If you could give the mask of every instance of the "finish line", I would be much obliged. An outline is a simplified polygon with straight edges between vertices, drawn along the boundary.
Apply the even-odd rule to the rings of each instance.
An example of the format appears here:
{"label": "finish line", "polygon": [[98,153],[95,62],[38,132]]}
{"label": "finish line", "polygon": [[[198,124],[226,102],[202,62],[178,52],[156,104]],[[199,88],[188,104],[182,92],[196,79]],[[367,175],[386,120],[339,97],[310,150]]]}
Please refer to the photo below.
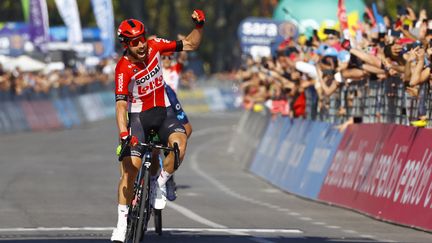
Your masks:
{"label": "finish line", "polygon": [[[237,228],[163,228],[163,231],[180,232],[220,232],[243,233],[272,233],[295,234],[300,234],[305,233],[298,229],[259,229]],[[111,227],[58,227],[54,228],[46,227],[37,227],[35,228],[0,228],[0,232],[16,233],[33,232],[69,232],[94,231],[92,232],[101,231],[111,231],[115,228]],[[149,228],[148,231],[154,231],[154,228]]]}

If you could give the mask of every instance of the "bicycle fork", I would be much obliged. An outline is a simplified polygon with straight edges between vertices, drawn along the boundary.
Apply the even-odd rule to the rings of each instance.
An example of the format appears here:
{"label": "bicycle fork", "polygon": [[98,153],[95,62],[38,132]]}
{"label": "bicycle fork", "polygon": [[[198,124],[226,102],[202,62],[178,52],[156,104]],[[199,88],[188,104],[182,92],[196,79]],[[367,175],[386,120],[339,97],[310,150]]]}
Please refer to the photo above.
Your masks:
{"label": "bicycle fork", "polygon": [[150,170],[151,162],[151,157],[147,152],[144,158],[143,164],[139,172],[137,179],[134,184],[134,187],[137,192],[134,197],[132,201],[132,206],[136,206],[139,201],[139,198],[145,200],[145,198],[143,199],[142,196],[143,191],[147,189],[143,187],[146,186],[144,185],[151,186],[152,185],[148,185],[148,181],[143,181],[149,176],[148,174]]}

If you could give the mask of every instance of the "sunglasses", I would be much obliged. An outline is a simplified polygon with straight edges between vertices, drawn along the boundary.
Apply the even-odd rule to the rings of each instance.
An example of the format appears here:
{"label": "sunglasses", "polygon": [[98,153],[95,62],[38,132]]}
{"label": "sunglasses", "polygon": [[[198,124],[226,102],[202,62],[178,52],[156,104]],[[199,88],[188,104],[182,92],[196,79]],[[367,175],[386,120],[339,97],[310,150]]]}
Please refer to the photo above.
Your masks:
{"label": "sunglasses", "polygon": [[138,46],[140,42],[143,43],[147,42],[146,41],[146,39],[144,35],[140,35],[142,36],[139,36],[135,38],[130,40],[129,42],[129,46],[134,47]]}

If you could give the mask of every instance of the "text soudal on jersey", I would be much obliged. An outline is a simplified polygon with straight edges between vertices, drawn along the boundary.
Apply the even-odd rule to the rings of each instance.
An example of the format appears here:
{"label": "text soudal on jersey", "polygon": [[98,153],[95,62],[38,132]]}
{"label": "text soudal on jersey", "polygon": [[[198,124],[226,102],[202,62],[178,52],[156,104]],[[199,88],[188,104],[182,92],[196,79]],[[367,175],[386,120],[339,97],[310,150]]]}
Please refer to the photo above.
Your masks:
{"label": "text soudal on jersey", "polygon": [[170,106],[170,103],[164,87],[165,82],[164,79],[161,64],[161,58],[160,54],[164,52],[171,52],[176,50],[177,42],[159,39],[148,40],[148,49],[147,56],[144,62],[131,62],[125,55],[120,59],[116,67],[116,87],[115,91],[116,95],[128,95],[128,106],[129,112],[135,113],[145,111],[154,107],[166,107]]}

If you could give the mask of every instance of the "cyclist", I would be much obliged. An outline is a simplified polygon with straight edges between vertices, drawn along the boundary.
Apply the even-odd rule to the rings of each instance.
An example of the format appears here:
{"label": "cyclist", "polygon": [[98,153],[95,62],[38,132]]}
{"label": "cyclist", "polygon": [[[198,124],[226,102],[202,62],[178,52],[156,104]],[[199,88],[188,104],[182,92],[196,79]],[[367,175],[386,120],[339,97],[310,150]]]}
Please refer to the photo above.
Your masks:
{"label": "cyclist", "polygon": [[[175,59],[172,51],[166,53],[162,54],[162,68],[164,77],[166,82],[165,86],[167,94],[171,104],[171,106],[174,110],[176,114],[177,119],[182,123],[185,129],[187,137],[189,138],[192,132],[192,127],[185,112],[184,112],[180,103],[177,98],[176,94],[178,87],[180,78],[180,74],[182,70],[187,57],[187,54],[184,52],[177,53],[180,55]],[[173,174],[166,184],[167,199],[173,201],[177,198],[176,191],[176,184],[174,180],[174,176]],[[178,35],[179,39],[184,39],[184,36]]]}
{"label": "cyclist", "polygon": [[[124,243],[127,227],[127,219],[128,207],[133,197],[133,185],[138,171],[141,166],[143,154],[142,149],[138,146],[139,141],[144,141],[146,131],[151,128],[156,130],[162,142],[172,147],[175,142],[179,145],[181,161],[184,157],[187,141],[186,131],[181,123],[177,120],[170,103],[164,87],[164,80],[161,69],[161,53],[167,52],[192,51],[197,49],[202,39],[205,16],[204,12],[200,10],[194,10],[191,16],[196,26],[184,40],[173,41],[157,38],[148,41],[145,36],[146,32],[144,24],[136,19],[129,19],[122,21],[118,29],[118,37],[125,50],[124,54],[117,64],[115,73],[116,119],[121,141],[130,136],[131,147],[126,149],[126,155],[121,164],[121,176],[118,189],[118,217],[117,226],[114,230],[110,240]],[[174,156],[171,152],[163,161],[163,168],[154,184],[155,196],[152,201],[153,208],[164,209],[166,202],[165,184],[174,171]]]}
{"label": "cyclist", "polygon": [[162,55],[163,64],[162,68],[164,76],[166,80],[165,88],[170,102],[174,109],[177,116],[177,119],[181,121],[184,126],[186,130],[186,133],[189,138],[192,132],[192,128],[187,117],[185,112],[184,112],[180,103],[177,98],[176,92],[177,92],[179,82],[180,78],[180,73],[182,72],[186,56],[182,55],[187,53],[181,53],[176,62],[172,64],[173,57],[173,53],[167,53]]}

